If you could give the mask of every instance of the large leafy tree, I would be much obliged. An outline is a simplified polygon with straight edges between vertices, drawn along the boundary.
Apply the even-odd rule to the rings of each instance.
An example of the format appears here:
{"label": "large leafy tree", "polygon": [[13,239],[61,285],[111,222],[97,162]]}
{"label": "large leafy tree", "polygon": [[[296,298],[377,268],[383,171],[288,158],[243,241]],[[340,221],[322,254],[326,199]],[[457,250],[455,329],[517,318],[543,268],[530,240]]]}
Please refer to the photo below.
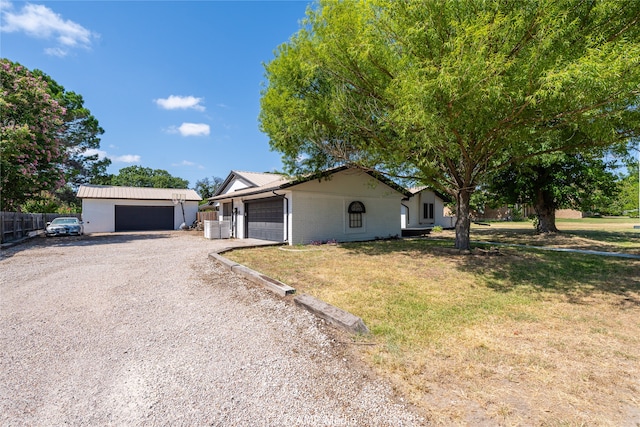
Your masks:
{"label": "large leafy tree", "polygon": [[618,193],[617,181],[611,165],[598,156],[590,156],[578,153],[559,153],[539,156],[534,159],[500,170],[490,176],[489,191],[495,194],[495,199],[503,203],[512,204],[519,203],[533,206],[536,216],[535,226],[538,232],[543,233],[557,232],[555,213],[556,209],[570,208],[593,212],[610,209]]}
{"label": "large leafy tree", "polygon": [[213,196],[223,182],[224,180],[219,177],[214,177],[211,179],[206,177],[196,182],[194,189],[203,199],[203,203],[205,203],[207,198],[209,198]]}
{"label": "large leafy tree", "polygon": [[137,166],[131,166],[120,169],[117,175],[112,176],[111,181],[111,185],[123,186],[142,187],[165,188],[175,188],[184,189],[188,188],[188,181],[181,178],[170,175],[166,170]]}
{"label": "large leafy tree", "polygon": [[[7,203],[3,203],[6,209],[35,211],[50,210],[54,207],[59,208],[60,204],[77,205],[75,194],[78,186],[85,183],[100,183],[106,175],[106,169],[111,162],[106,158],[101,159],[92,151],[100,148],[100,135],[104,133],[97,120],[85,106],[81,95],[66,90],[49,76],[38,69],[31,71],[6,59],[2,59],[3,73],[2,111],[3,125],[3,173],[4,183],[3,188]],[[31,136],[45,145],[26,145],[18,143],[19,135],[27,129]],[[51,120],[49,109],[41,107],[43,100],[48,103],[56,102],[59,109],[55,123]],[[21,161],[30,166],[24,170],[20,169]],[[54,173],[57,179],[50,179]],[[48,142],[50,149],[44,148]],[[43,169],[50,169],[46,174]],[[15,202],[8,203],[9,198]]]}
{"label": "large leafy tree", "polygon": [[637,104],[640,93],[640,2],[562,0],[505,2],[451,1],[320,1],[309,11],[301,29],[289,41],[278,48],[275,58],[266,65],[267,83],[261,99],[260,128],[269,135],[271,147],[283,153],[286,168],[293,173],[316,171],[339,162],[381,170],[388,174],[410,178],[450,194],[457,201],[456,248],[469,249],[469,202],[472,193],[491,171],[543,154],[561,151],[574,152],[615,143],[638,134],[638,111],[628,106]]}
{"label": "large leafy tree", "polygon": [[[640,164],[640,157],[633,161],[629,162],[627,166],[627,172],[620,177],[620,196],[617,203],[622,214],[623,213],[627,213],[635,217],[640,217],[640,175],[639,170]],[[636,155],[640,156],[640,152]]]}
{"label": "large leafy tree", "polygon": [[64,141],[61,137],[66,111],[49,93],[46,82],[42,78],[34,76],[31,72],[22,66],[5,59],[0,59],[0,82],[1,86],[0,107],[0,116],[2,121],[0,129],[0,204],[1,210],[18,210],[25,201],[40,195],[42,191],[54,191],[64,185],[64,174],[59,166],[67,159]]}
{"label": "large leafy tree", "polygon": [[104,132],[98,121],[84,105],[84,100],[82,96],[72,91],[68,91],[49,76],[39,70],[35,70],[33,74],[42,78],[47,84],[48,91],[57,102],[65,108],[64,125],[60,138],[64,144],[67,156],[64,162],[61,166],[65,174],[66,182],[74,192],[80,184],[97,183],[106,176],[106,169],[112,162],[107,158],[100,158],[96,152],[100,147],[100,137]]}

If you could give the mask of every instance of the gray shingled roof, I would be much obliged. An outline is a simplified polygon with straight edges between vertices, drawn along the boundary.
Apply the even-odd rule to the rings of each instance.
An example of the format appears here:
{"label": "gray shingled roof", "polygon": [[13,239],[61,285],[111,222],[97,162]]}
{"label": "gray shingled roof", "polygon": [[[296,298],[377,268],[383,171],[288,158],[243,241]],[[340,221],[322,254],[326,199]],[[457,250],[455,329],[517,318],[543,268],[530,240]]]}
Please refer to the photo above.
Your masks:
{"label": "gray shingled roof", "polygon": [[115,186],[93,185],[81,185],[76,196],[83,199],[126,199],[149,200],[172,200],[175,194],[181,194],[185,196],[185,201],[199,201],[203,199],[193,190],[186,189],[149,188],[145,187],[127,187]]}

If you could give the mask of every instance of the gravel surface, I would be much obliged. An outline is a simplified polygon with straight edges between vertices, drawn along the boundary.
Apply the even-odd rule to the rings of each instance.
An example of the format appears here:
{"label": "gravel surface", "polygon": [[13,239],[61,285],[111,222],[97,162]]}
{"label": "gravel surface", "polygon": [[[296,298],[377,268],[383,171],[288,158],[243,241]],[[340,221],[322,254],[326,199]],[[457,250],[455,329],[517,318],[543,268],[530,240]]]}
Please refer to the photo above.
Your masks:
{"label": "gravel surface", "polygon": [[0,262],[0,425],[97,425],[240,426],[413,426],[425,422],[393,393],[390,386],[363,367],[347,348],[340,335],[307,312],[219,267],[206,256],[218,243],[189,232],[158,232],[33,239],[27,243],[2,251]]}

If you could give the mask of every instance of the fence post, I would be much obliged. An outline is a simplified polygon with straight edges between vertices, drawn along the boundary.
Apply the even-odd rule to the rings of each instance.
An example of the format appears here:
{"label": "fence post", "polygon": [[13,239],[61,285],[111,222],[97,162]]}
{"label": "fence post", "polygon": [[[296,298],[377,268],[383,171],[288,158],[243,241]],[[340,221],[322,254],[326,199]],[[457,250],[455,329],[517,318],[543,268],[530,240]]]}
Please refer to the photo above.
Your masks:
{"label": "fence post", "polygon": [[16,213],[13,213],[13,240],[16,240],[17,238],[17,231],[18,217]]}

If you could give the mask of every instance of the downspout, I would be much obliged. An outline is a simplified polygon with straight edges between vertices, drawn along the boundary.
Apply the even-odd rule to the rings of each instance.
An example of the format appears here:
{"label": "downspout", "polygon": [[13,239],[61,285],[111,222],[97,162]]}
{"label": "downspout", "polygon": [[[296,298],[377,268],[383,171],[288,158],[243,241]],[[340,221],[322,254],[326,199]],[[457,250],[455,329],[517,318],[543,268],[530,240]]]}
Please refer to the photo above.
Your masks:
{"label": "downspout", "polygon": [[289,216],[289,201],[286,195],[277,194],[274,189],[273,191],[272,189],[272,193],[276,196],[282,197],[286,202],[286,208],[285,215],[286,213],[285,219],[286,217],[285,224],[285,238],[284,243],[289,243],[288,227],[289,221],[288,222]]}
{"label": "downspout", "polygon": [[238,214],[238,209],[237,207],[233,207],[233,201],[232,204],[232,212],[233,212],[232,216],[233,228],[232,227],[233,232],[233,236],[234,238],[238,238],[237,231],[237,224],[238,218],[237,220]]}

